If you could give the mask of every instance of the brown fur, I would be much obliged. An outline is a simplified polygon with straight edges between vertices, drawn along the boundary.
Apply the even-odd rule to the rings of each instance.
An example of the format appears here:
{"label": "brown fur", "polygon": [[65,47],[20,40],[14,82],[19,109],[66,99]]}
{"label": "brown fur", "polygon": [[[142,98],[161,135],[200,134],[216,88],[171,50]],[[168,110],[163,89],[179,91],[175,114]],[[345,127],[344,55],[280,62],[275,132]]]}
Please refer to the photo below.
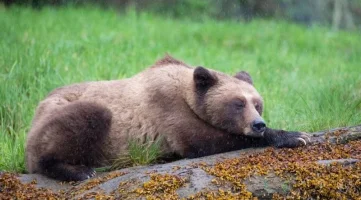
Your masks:
{"label": "brown fur", "polygon": [[62,87],[53,91],[38,107],[33,123],[27,139],[26,156],[27,170],[31,173],[42,173],[61,180],[82,180],[91,176],[93,172],[89,167],[103,166],[107,165],[121,153],[127,150],[128,141],[134,137],[144,142],[148,138],[155,140],[160,137],[163,139],[162,150],[163,155],[176,154],[182,157],[196,157],[254,146],[268,145],[274,136],[254,138],[247,136],[259,136],[252,131],[251,125],[254,120],[260,118],[262,111],[262,98],[249,82],[250,78],[249,74],[233,77],[200,67],[194,69],[168,55],[155,63],[155,67],[150,68],[129,79],[111,81],[89,82]]}
{"label": "brown fur", "polygon": [[153,66],[154,67],[158,67],[170,65],[177,65],[185,67],[188,67],[189,69],[189,66],[183,62],[178,60],[174,58],[168,54],[166,54],[163,58],[157,61]]}

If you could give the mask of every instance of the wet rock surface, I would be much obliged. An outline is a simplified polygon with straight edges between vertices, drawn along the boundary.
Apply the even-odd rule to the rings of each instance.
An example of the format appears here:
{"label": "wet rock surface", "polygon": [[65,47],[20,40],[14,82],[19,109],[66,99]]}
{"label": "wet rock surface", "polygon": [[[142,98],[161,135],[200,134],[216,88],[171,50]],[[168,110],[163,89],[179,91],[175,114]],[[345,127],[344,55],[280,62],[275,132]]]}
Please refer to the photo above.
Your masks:
{"label": "wet rock surface", "polygon": [[313,145],[295,149],[284,149],[264,148],[248,149],[220,154],[194,159],[186,159],[164,164],[129,168],[106,173],[98,173],[95,177],[83,182],[69,183],[60,182],[37,174],[25,174],[17,175],[0,172],[0,199],[10,199],[11,195],[21,195],[17,199],[35,199],[35,196],[41,194],[45,197],[59,199],[192,199],[241,199],[247,198],[270,199],[295,198],[299,197],[308,198],[314,197],[327,198],[361,198],[361,166],[360,162],[361,156],[361,125],[357,126],[324,131],[311,134]]}

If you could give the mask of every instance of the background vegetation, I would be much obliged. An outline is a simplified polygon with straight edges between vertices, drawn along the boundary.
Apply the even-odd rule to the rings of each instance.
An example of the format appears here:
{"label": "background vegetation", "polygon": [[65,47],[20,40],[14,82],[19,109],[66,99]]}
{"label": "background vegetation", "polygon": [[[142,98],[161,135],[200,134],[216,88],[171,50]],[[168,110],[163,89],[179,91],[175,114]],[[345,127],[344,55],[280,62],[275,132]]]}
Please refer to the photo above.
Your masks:
{"label": "background vegetation", "polygon": [[190,18],[194,20],[201,20],[205,17],[221,20],[228,19],[248,21],[257,18],[282,19],[312,26],[312,25],[319,24],[332,27],[334,29],[347,29],[349,30],[361,28],[361,0],[269,0],[0,0],[6,5],[27,5],[37,9],[46,6],[62,6],[67,5],[80,6],[88,4],[92,4],[106,8],[112,8],[122,13],[130,7],[134,8],[138,11],[143,11],[150,12],[157,15],[179,18]]}
{"label": "background vegetation", "polygon": [[201,65],[233,75],[240,70],[247,70],[253,77],[256,87],[263,96],[265,101],[264,117],[270,127],[311,132],[323,129],[360,124],[361,120],[361,38],[357,32],[335,32],[318,26],[308,27],[293,24],[280,20],[254,20],[248,23],[229,20],[220,21],[205,17],[200,21],[183,18],[181,19],[167,18],[147,12],[137,12],[131,8],[120,14],[112,9],[106,10],[95,7],[71,7],[53,8],[45,7],[39,10],[23,7],[0,7],[0,170],[24,171],[24,149],[25,139],[37,104],[54,88],[71,83],[95,80],[118,79],[132,76],[153,63],[167,52],[193,65]]}

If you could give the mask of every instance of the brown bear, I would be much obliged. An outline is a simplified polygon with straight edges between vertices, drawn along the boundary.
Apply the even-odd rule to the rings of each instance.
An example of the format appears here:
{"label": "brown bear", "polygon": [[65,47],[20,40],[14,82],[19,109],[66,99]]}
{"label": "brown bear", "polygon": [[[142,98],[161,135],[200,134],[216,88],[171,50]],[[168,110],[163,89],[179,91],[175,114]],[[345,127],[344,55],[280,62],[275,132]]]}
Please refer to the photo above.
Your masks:
{"label": "brown bear", "polygon": [[83,180],[93,176],[95,172],[92,168],[108,165],[122,152],[127,151],[129,140],[135,138],[144,142],[147,138],[154,142],[161,137],[161,142],[162,155],[174,155],[185,158],[191,158],[251,147],[272,145],[276,147],[295,147],[306,144],[309,140],[308,134],[269,129],[262,118],[263,103],[262,98],[253,86],[252,80],[247,72],[239,72],[233,77],[219,72],[201,67],[193,68],[167,55],[151,67],[129,79],[80,83],[58,88],[49,94],[38,106],[31,129],[27,136],[26,157],[27,170],[31,173],[41,173],[58,180],[73,181]]}

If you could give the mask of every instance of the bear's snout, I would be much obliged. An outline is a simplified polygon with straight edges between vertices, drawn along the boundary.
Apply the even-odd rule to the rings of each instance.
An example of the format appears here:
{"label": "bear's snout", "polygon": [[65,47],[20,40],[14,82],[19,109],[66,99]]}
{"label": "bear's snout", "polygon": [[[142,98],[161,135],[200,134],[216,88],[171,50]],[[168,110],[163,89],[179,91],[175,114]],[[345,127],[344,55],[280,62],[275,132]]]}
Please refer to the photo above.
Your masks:
{"label": "bear's snout", "polygon": [[257,133],[263,133],[265,131],[266,127],[266,125],[263,119],[257,119],[252,122],[252,126],[251,126],[253,131]]}

